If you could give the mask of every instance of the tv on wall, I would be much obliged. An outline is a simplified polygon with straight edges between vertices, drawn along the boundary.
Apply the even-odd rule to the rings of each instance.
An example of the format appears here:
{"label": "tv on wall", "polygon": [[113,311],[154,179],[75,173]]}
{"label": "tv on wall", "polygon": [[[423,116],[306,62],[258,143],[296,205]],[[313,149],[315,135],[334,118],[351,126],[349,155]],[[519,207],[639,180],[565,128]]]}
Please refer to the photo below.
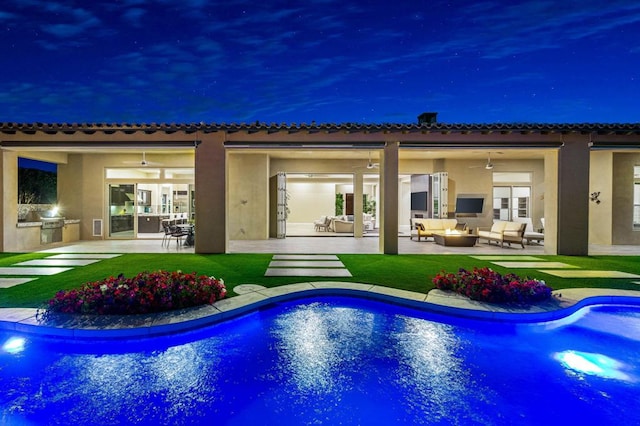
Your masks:
{"label": "tv on wall", "polygon": [[429,209],[427,205],[428,201],[428,192],[424,191],[422,192],[411,192],[411,210],[421,210],[425,211]]}
{"label": "tv on wall", "polygon": [[456,214],[479,214],[483,212],[484,198],[457,197],[456,202]]}

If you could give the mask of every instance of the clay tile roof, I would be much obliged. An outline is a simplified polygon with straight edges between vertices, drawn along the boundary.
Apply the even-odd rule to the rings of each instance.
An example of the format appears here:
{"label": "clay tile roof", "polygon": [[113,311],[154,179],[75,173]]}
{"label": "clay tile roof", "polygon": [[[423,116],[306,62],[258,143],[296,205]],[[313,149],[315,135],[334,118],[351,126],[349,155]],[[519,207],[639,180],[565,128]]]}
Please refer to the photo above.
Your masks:
{"label": "clay tile roof", "polygon": [[215,132],[219,131],[236,132],[245,131],[250,132],[265,131],[269,133],[299,131],[303,130],[335,132],[343,131],[351,133],[360,132],[420,132],[425,133],[436,132],[575,132],[609,134],[640,134],[640,123],[419,123],[378,123],[309,123],[267,123],[258,121],[251,123],[141,123],[54,123],[50,124],[38,122],[28,123],[4,122],[0,123],[0,133],[10,134],[19,132],[30,133],[41,132],[52,134],[60,132],[69,133],[79,132],[92,133],[99,131],[111,134],[116,132],[133,133],[139,131],[148,133],[161,132],[173,133],[178,131],[193,132],[200,130],[206,132]]}

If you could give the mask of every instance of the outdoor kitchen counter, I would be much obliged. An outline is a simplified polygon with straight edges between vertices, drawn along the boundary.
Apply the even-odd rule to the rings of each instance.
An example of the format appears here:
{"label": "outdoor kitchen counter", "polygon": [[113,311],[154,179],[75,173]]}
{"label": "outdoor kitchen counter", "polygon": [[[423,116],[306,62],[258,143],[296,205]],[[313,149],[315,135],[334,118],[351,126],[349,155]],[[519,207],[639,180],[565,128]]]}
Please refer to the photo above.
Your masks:
{"label": "outdoor kitchen counter", "polygon": [[[19,228],[39,227],[43,226],[41,221],[37,221],[35,222],[18,222],[16,226]],[[80,219],[65,219],[64,221],[64,225],[76,224],[80,224]]]}
{"label": "outdoor kitchen counter", "polygon": [[[28,251],[41,249],[47,246],[42,243],[42,226],[43,222],[38,221],[32,222],[18,222],[16,226],[16,244],[15,251]],[[80,237],[80,219],[65,219],[63,228],[61,242],[65,243],[79,241]]]}

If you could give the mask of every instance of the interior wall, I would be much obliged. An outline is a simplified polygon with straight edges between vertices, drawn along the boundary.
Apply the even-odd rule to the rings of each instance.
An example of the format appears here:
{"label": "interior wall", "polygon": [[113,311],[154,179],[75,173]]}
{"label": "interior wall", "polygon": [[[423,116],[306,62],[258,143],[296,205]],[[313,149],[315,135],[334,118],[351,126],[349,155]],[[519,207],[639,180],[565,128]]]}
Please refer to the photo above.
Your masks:
{"label": "interior wall", "polygon": [[269,157],[265,154],[229,154],[227,163],[228,191],[227,203],[228,215],[228,236],[230,240],[256,240],[269,239]]}
{"label": "interior wall", "polygon": [[311,181],[309,182],[287,182],[287,191],[290,197],[288,201],[288,206],[290,210],[288,218],[288,222],[299,223],[309,223],[318,219],[322,215],[333,215],[335,208],[335,184]]}
{"label": "interior wall", "polygon": [[481,227],[490,227],[493,222],[492,204],[493,200],[493,172],[530,172],[532,177],[531,188],[531,202],[530,209],[532,221],[535,227],[540,226],[540,219],[544,217],[545,177],[544,160],[512,160],[501,162],[499,156],[492,156],[492,161],[495,165],[494,169],[488,170],[484,168],[484,162],[468,160],[446,160],[446,170],[449,174],[449,188],[448,193],[449,211],[454,213],[457,194],[476,194],[485,196],[483,213],[475,217],[465,217],[459,220],[466,222],[468,227],[472,228]]}
{"label": "interior wall", "polygon": [[[612,187],[612,197],[611,201],[612,209],[612,244],[617,245],[640,245],[640,231],[633,229],[633,167],[640,165],[640,153],[613,153],[613,159],[612,172],[613,176]],[[600,198],[601,202],[600,206],[604,203],[608,196],[605,192],[601,192]]]}
{"label": "interior wall", "polygon": [[590,179],[589,188],[590,192],[600,192],[599,199],[601,203],[589,202],[589,243],[611,245],[613,238],[613,216],[614,212],[613,205],[613,153],[604,151],[592,151],[590,155]]}

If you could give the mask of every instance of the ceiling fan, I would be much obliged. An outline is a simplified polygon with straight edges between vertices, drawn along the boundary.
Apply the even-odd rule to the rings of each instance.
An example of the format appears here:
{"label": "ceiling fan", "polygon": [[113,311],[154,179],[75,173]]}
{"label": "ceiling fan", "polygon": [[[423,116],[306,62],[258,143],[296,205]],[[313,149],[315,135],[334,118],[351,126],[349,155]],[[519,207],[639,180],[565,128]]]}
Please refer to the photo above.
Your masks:
{"label": "ceiling fan", "polygon": [[[495,167],[496,163],[495,165],[491,160],[491,152],[489,152],[487,157],[487,161],[484,166],[470,166],[470,168],[485,167],[483,168],[487,170],[491,170]],[[496,154],[501,154],[501,152],[497,152]]]}
{"label": "ceiling fan", "polygon": [[123,163],[129,164],[133,164],[138,165],[144,167],[151,165],[160,165],[161,163],[152,162],[148,160],[147,161],[146,154],[143,150],[142,155],[142,157],[140,161],[126,161]]}
{"label": "ceiling fan", "polygon": [[366,168],[369,169],[379,168],[379,163],[375,162],[376,163],[372,162],[371,156],[371,152],[369,152],[369,156],[368,161]]}

